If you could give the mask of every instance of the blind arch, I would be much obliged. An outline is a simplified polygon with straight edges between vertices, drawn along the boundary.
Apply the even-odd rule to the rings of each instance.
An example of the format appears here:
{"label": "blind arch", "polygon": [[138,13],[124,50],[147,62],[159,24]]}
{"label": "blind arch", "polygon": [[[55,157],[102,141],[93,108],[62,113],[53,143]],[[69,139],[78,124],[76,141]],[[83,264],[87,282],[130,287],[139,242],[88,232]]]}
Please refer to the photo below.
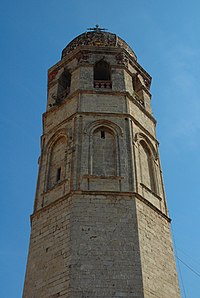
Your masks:
{"label": "blind arch", "polygon": [[48,176],[47,185],[47,189],[49,189],[56,185],[58,183],[62,181],[65,177],[65,173],[66,155],[66,144],[67,146],[66,138],[63,136],[61,136],[54,142],[52,146],[49,155],[50,153],[49,160]]}
{"label": "blind arch", "polygon": [[92,173],[93,175],[102,176],[116,176],[117,174],[117,164],[116,143],[116,138],[112,130],[106,127],[102,126],[94,130],[92,136]]}
{"label": "blind arch", "polygon": [[144,185],[148,187],[151,191],[156,193],[156,182],[155,175],[154,162],[154,158],[152,153],[149,147],[144,140],[141,140],[140,143],[140,161],[141,167],[142,181]]}

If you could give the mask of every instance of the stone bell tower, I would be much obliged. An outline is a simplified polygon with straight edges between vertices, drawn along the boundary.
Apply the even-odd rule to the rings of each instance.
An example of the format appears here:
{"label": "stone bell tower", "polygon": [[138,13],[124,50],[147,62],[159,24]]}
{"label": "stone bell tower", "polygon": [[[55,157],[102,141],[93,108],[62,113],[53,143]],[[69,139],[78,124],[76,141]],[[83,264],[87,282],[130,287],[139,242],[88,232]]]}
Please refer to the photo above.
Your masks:
{"label": "stone bell tower", "polygon": [[155,130],[156,122],[151,112],[150,76],[138,63],[135,53],[121,38],[96,26],[89,31],[78,36],[63,50],[61,60],[48,70],[48,94],[47,109],[43,116],[43,134],[41,140],[41,152],[37,187],[33,214],[31,216],[31,236],[23,298],[92,298],[96,297],[103,298],[119,297],[134,298],[178,298],[180,295],[170,231],[170,222],[167,209]]}

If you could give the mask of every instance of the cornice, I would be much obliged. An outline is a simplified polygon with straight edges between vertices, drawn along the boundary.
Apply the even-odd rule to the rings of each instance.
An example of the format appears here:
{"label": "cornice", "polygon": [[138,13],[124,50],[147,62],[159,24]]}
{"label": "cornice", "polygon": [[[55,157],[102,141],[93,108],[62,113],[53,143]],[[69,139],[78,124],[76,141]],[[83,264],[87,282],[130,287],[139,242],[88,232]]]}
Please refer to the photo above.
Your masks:
{"label": "cornice", "polygon": [[162,217],[167,221],[170,223],[171,221],[171,219],[165,214],[151,203],[146,199],[139,194],[135,192],[123,192],[103,191],[84,191],[78,190],[80,191],[72,191],[68,194],[60,198],[46,206],[36,211],[30,216],[31,223],[32,225],[32,220],[36,217],[38,217],[43,213],[47,211],[53,207],[70,198],[73,199],[73,196],[79,195],[81,196],[82,195],[86,196],[87,194],[88,196],[95,195],[108,196],[129,197],[131,201],[131,199],[135,198],[139,200],[156,212],[156,213]]}
{"label": "cornice", "polygon": [[97,94],[108,95],[112,95],[125,96],[132,100],[139,108],[142,112],[156,124],[156,120],[155,119],[149,112],[145,110],[145,108],[140,105],[134,97],[129,92],[125,91],[124,92],[118,91],[113,91],[112,89],[106,90],[104,91],[95,89],[91,90],[78,89],[72,93],[69,95],[68,95],[66,99],[58,105],[43,113],[43,115],[44,117],[49,114],[54,112],[67,103],[67,101],[71,100],[73,98],[77,95],[77,96],[80,94]]}

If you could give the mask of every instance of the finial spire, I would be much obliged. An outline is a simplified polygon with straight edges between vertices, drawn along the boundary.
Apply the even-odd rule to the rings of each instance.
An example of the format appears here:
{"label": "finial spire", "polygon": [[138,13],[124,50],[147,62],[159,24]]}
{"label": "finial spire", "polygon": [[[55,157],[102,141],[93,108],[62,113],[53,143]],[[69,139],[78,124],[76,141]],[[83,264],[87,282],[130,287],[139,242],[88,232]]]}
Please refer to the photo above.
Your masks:
{"label": "finial spire", "polygon": [[96,32],[100,32],[108,30],[104,28],[100,28],[100,27],[97,23],[96,26],[93,28],[87,28],[87,30],[93,31]]}

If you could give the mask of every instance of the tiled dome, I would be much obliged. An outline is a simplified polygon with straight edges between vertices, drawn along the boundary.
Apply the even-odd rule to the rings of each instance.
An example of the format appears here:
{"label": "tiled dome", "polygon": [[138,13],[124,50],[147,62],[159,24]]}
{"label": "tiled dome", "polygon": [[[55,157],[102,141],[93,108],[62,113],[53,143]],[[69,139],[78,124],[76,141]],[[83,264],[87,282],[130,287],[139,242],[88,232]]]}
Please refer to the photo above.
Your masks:
{"label": "tiled dome", "polygon": [[85,47],[89,47],[93,46],[98,47],[121,48],[125,49],[129,54],[130,56],[136,60],[138,59],[133,51],[124,40],[119,37],[115,34],[112,33],[99,30],[96,30],[92,31],[86,32],[78,36],[74,39],[66,46],[62,52],[62,57],[65,57],[66,55],[74,50],[83,46]]}

